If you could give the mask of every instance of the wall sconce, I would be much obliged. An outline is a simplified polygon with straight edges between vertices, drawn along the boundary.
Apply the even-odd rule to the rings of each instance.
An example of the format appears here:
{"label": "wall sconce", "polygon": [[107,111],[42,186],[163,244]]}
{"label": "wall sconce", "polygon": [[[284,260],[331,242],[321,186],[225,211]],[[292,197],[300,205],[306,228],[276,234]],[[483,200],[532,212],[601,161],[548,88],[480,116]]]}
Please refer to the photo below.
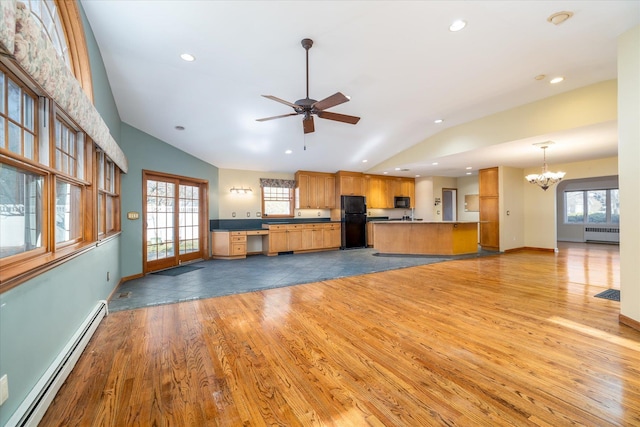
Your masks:
{"label": "wall sconce", "polygon": [[435,201],[434,206],[438,206],[441,202],[441,198],[435,198]]}
{"label": "wall sconce", "polygon": [[239,188],[233,187],[230,189],[230,193],[245,194],[252,194],[252,190],[251,188],[247,188],[241,187]]}

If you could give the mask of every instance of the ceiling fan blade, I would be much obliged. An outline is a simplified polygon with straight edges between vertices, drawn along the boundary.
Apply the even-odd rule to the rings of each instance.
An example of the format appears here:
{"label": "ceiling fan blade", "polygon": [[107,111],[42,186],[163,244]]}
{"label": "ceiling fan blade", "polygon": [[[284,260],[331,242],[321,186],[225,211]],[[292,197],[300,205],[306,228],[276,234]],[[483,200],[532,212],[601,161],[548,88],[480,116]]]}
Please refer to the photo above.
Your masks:
{"label": "ceiling fan blade", "polygon": [[306,134],[314,132],[314,121],[313,116],[308,116],[310,117],[305,117],[303,120],[303,126],[304,134]]}
{"label": "ceiling fan blade", "polygon": [[311,107],[320,110],[324,110],[332,107],[349,101],[351,99],[346,96],[340,92],[338,92],[322,100],[315,102]]}
{"label": "ceiling fan blade", "polygon": [[323,111],[317,113],[318,117],[325,119],[337,121],[356,125],[360,119],[360,117],[353,116]]}
{"label": "ceiling fan blade", "polygon": [[301,107],[297,105],[289,102],[287,101],[271,95],[261,95],[264,97],[289,106],[297,110],[298,109]]}
{"label": "ceiling fan blade", "polygon": [[255,120],[261,122],[276,119],[291,116],[295,116],[299,114],[297,113],[288,113],[290,114],[285,114],[276,116],[258,119]]}

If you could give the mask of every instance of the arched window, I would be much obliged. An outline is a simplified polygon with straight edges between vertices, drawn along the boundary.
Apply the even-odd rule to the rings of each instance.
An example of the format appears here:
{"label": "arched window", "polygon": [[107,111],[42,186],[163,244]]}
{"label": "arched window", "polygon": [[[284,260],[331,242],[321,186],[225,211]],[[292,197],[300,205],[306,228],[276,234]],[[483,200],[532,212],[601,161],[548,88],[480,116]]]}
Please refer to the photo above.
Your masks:
{"label": "arched window", "polygon": [[77,2],[60,0],[53,1],[35,0],[24,0],[27,6],[40,23],[43,31],[51,41],[60,56],[72,72],[89,98],[93,103],[93,95],[90,65],[79,8]]}

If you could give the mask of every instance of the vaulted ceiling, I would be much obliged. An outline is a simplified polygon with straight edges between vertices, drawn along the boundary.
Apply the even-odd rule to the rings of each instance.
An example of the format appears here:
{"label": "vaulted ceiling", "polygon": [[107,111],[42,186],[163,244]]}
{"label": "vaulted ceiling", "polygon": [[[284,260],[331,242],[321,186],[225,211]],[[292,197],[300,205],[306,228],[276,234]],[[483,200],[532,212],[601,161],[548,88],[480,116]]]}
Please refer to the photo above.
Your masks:
{"label": "vaulted ceiling", "polygon": [[[640,23],[640,1],[172,1],[168,0],[126,1],[81,0],[98,43],[122,121],[218,167],[277,172],[345,170],[383,172],[374,166],[450,127],[591,84],[616,78],[617,36]],[[463,176],[467,165],[477,168],[495,165],[497,155],[504,166],[527,167],[540,165],[540,158],[521,148],[532,140],[510,141],[480,152],[461,152],[447,158],[446,174],[432,167],[438,158],[415,159],[406,176],[427,175]],[[292,103],[306,96],[305,51],[301,45],[302,38],[314,39],[309,53],[309,95],[318,101],[339,91],[352,99],[327,111],[361,117],[356,126],[315,117],[315,132],[304,135],[301,115],[261,122],[255,119],[292,113],[292,107],[260,96],[269,94]],[[585,147],[593,147],[586,157],[600,158],[617,154],[617,130],[614,122],[554,135],[557,146],[566,145],[559,162],[585,155]],[[558,26],[548,21],[552,13],[569,10],[574,16]],[[457,19],[467,23],[463,31],[451,32],[448,26]],[[196,61],[186,62],[179,57],[183,52],[193,55]],[[551,77],[564,76],[562,83],[550,84]]]}

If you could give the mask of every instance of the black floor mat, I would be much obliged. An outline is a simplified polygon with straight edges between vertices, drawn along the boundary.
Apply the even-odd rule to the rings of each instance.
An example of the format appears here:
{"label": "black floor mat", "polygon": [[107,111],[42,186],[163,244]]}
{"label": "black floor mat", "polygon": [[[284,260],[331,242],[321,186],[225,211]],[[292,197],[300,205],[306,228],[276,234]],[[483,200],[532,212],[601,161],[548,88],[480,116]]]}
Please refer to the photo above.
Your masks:
{"label": "black floor mat", "polygon": [[602,298],[615,301],[620,301],[620,291],[616,289],[609,289],[595,295],[595,297]]}
{"label": "black floor mat", "polygon": [[204,267],[186,266],[180,266],[178,267],[173,268],[166,270],[158,271],[151,274],[170,276],[176,276],[196,270],[201,269]]}

